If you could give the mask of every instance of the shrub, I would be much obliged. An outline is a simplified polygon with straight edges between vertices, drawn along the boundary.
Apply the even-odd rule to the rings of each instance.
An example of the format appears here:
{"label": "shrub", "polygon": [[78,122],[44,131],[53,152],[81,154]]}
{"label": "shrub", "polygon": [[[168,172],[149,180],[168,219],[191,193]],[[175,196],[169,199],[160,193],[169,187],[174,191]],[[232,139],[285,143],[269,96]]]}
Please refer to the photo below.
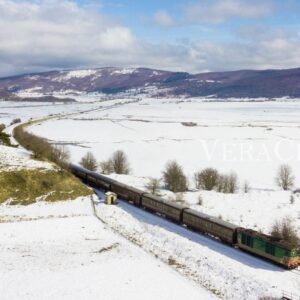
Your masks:
{"label": "shrub", "polygon": [[96,171],[97,169],[97,162],[94,156],[91,152],[87,152],[85,156],[83,157],[79,163],[82,166],[87,169],[91,171]]}
{"label": "shrub", "polygon": [[237,175],[234,173],[232,173],[226,176],[228,176],[228,193],[235,193],[237,191],[238,187],[238,182]]}
{"label": "shrub", "polygon": [[218,192],[227,193],[235,193],[238,188],[238,181],[237,176],[235,173],[232,173],[228,174],[220,175],[218,180],[217,187]]}
{"label": "shrub", "polygon": [[10,124],[11,125],[18,124],[16,123],[21,123],[21,119],[20,118],[16,118],[12,120]]}
{"label": "shrub", "polygon": [[69,163],[70,157],[70,153],[68,149],[64,146],[52,146],[51,149],[50,156],[50,160],[56,163],[61,166],[66,165]]}
{"label": "shrub", "polygon": [[121,150],[118,150],[114,152],[111,158],[111,160],[114,172],[117,174],[129,174],[130,171],[129,164],[126,154]]}
{"label": "shrub", "polygon": [[4,132],[0,131],[0,144],[1,144],[8,146],[15,146],[13,145],[12,145],[10,139],[10,135],[9,135]]}
{"label": "shrub", "polygon": [[297,234],[296,230],[288,218],[286,218],[281,221],[282,222],[276,221],[272,227],[271,234],[273,237],[281,239],[285,241],[291,245],[292,247],[296,247],[300,245],[300,240]]}
{"label": "shrub", "polygon": [[250,186],[248,182],[246,181],[245,180],[243,188],[244,192],[244,193],[248,193],[250,189]]}
{"label": "shrub", "polygon": [[284,164],[279,167],[279,168],[277,176],[275,179],[276,182],[278,186],[282,188],[283,190],[287,190],[291,189],[294,185],[295,178],[292,173],[292,170],[290,166],[286,164]]}
{"label": "shrub", "polygon": [[146,185],[146,188],[151,194],[155,195],[159,195],[160,181],[159,179],[152,178],[151,177]]}
{"label": "shrub", "polygon": [[177,192],[182,192],[186,191],[188,187],[187,180],[186,176],[184,175],[182,167],[175,161],[171,161],[167,163],[165,170],[163,173],[163,178],[166,188],[176,193]]}
{"label": "shrub", "polygon": [[114,170],[113,164],[110,158],[109,160],[100,162],[100,167],[101,173],[109,175],[107,174],[110,174],[114,172]]}
{"label": "shrub", "polygon": [[2,132],[6,127],[4,124],[0,124],[0,132]]}
{"label": "shrub", "polygon": [[197,189],[212,190],[216,187],[219,179],[219,174],[217,170],[212,168],[207,168],[203,170],[195,173],[194,175],[194,179],[196,186]]}

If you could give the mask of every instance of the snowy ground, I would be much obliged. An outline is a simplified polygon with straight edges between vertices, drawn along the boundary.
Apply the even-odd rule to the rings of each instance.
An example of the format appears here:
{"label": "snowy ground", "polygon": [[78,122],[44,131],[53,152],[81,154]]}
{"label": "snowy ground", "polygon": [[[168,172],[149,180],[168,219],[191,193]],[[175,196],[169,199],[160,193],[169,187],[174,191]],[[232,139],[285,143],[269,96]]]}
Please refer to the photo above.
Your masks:
{"label": "snowy ground", "polygon": [[[70,148],[74,161],[78,161],[90,149],[99,160],[107,159],[114,150],[123,149],[128,155],[134,175],[160,177],[167,160],[176,159],[184,168],[192,183],[193,173],[202,168],[210,166],[215,167],[222,172],[234,171],[238,174],[241,184],[247,180],[253,188],[276,188],[274,179],[279,165],[286,162],[292,165],[297,178],[297,185],[300,185],[300,103],[291,102],[233,103],[206,103],[193,101],[187,102],[171,100],[148,99],[126,105],[110,107],[104,110],[98,110],[57,121],[50,121],[31,128],[34,133],[47,137],[51,140],[71,144]],[[184,126],[182,122],[194,122],[197,126]]]}
{"label": "snowy ground", "polygon": [[[111,226],[128,239],[133,241],[144,249],[167,262],[172,262],[173,267],[183,274],[218,294],[225,299],[258,299],[263,296],[269,296],[280,297],[283,290],[289,291],[295,293],[300,290],[300,274],[295,271],[286,271],[272,264],[199,234],[191,231],[181,226],[149,213],[141,209],[122,201],[121,200],[117,206],[111,207],[104,205],[101,199],[97,206],[97,214]],[[103,197],[101,191],[98,191],[99,199]]]}
{"label": "snowy ground", "polygon": [[191,281],[189,281],[174,271],[168,266],[114,233],[106,226],[93,216],[90,199],[79,199],[75,201],[56,203],[39,203],[25,207],[13,206],[0,206],[0,228],[1,242],[0,249],[1,253],[0,260],[0,292],[2,300],[23,299],[37,300],[54,299],[105,299],[109,300],[124,299],[214,299],[215,297]]}

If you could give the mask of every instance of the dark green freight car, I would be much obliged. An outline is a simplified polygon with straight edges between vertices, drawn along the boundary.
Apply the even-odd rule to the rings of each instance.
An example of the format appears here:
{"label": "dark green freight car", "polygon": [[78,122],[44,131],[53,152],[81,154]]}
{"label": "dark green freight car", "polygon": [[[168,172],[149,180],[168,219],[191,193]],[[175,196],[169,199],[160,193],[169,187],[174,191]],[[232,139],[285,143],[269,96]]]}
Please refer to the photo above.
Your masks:
{"label": "dark green freight car", "polygon": [[253,253],[257,255],[262,256],[276,263],[284,266],[289,269],[296,267],[300,264],[300,249],[294,247],[285,241],[258,232],[250,229],[238,228],[237,231],[237,246],[240,248]]}

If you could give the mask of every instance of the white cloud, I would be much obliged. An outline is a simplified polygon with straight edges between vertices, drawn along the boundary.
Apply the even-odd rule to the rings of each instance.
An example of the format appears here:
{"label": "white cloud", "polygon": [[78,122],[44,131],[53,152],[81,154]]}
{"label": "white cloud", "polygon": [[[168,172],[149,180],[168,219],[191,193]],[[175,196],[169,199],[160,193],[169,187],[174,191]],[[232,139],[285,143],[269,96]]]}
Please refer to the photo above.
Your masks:
{"label": "white cloud", "polygon": [[218,24],[235,17],[252,18],[258,18],[272,13],[273,9],[271,0],[266,0],[262,1],[256,0],[212,0],[208,1],[198,1],[197,3],[188,5],[185,10],[186,17],[188,21],[201,24],[201,23]]}
{"label": "white cloud", "polygon": [[[269,68],[286,68],[300,65],[300,38],[296,35],[287,34],[283,32],[273,33],[266,32],[260,35],[252,34],[250,30],[242,32],[247,37],[231,43],[201,41],[170,43],[166,42],[156,43],[151,43],[137,38],[130,29],[117,23],[90,7],[81,7],[69,0],[42,0],[36,1],[22,0],[0,0],[0,75],[4,76],[16,74],[66,68],[76,68],[109,66],[132,67],[140,66],[178,71],[199,72],[206,70],[216,71],[221,70],[232,70],[248,68],[258,69]],[[166,21],[165,25],[172,24]]]}
{"label": "white cloud", "polygon": [[155,13],[154,17],[154,21],[158,26],[165,27],[171,27],[175,25],[175,22],[171,15],[164,11],[159,11]]}
{"label": "white cloud", "polygon": [[5,0],[0,0],[0,61],[4,61],[13,65],[10,69],[18,69],[23,72],[39,69],[70,67],[84,65],[88,64],[93,65],[109,64],[114,62],[116,53],[120,56],[134,55],[134,53],[139,46],[136,39],[129,29],[114,23],[103,15],[88,8],[82,8],[73,2],[65,0],[49,0],[37,2]]}

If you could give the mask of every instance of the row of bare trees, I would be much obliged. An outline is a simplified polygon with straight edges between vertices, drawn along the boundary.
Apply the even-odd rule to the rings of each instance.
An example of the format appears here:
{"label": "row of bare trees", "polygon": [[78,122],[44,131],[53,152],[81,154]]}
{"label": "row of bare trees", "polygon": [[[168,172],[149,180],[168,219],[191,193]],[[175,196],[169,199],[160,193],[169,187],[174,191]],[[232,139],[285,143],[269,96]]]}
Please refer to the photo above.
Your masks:
{"label": "row of bare trees", "polygon": [[[207,168],[197,171],[194,175],[195,188],[209,191],[213,190],[224,193],[234,193],[239,189],[237,173],[232,172],[227,174],[219,173],[217,169],[213,168]],[[130,174],[130,168],[127,156],[121,149],[114,152],[110,158],[99,163],[91,152],[87,152],[85,156],[81,159],[80,164],[84,167],[93,171],[100,169],[101,173],[106,174],[116,173],[117,174]],[[173,160],[168,162],[162,174],[162,179],[166,188],[176,193],[187,191],[188,187],[188,181],[187,177],[184,173],[183,168],[177,161]],[[281,165],[276,176],[276,184],[284,190],[290,190],[294,185],[295,178],[289,165]],[[160,179],[150,178],[148,185],[149,190],[156,190],[160,183]],[[248,182],[244,182],[243,189],[246,194],[249,191],[250,187]]]}
{"label": "row of bare trees", "polygon": [[116,150],[108,160],[104,161],[102,161],[98,164],[96,159],[92,153],[91,152],[87,152],[85,156],[81,158],[80,165],[81,165],[85,168],[92,171],[96,171],[100,166],[100,169],[101,173],[106,174],[114,173],[119,174],[128,174],[130,173],[130,169],[128,159],[125,153],[121,150]]}
{"label": "row of bare trees", "polygon": [[[195,185],[197,189],[208,190],[215,190],[219,192],[228,193],[235,193],[238,188],[238,181],[236,173],[224,174],[220,174],[216,169],[212,168],[206,168],[199,171],[194,174],[194,179]],[[163,173],[163,180],[165,184],[166,188],[174,192],[185,192],[188,188],[188,181],[186,176],[183,171],[183,168],[175,161],[169,161]]]}
{"label": "row of bare trees", "polygon": [[33,157],[37,159],[46,159],[55,163],[62,167],[66,168],[68,163],[70,159],[70,153],[65,146],[57,146],[49,144],[47,140],[43,138],[39,137],[24,130],[23,126],[19,126],[14,129],[14,136],[19,143],[25,148],[33,152]]}
{"label": "row of bare trees", "polygon": [[213,190],[217,190],[218,192],[229,193],[235,193],[238,188],[238,179],[236,174],[232,172],[233,173],[225,174],[220,174],[216,169],[212,168],[207,168],[200,171],[199,171],[194,174],[194,178],[195,184],[197,189],[209,190],[209,191]]}
{"label": "row of bare trees", "polygon": [[281,221],[277,221],[273,224],[271,232],[271,235],[275,238],[286,241],[287,243],[293,247],[299,247],[300,245],[300,239],[297,233],[296,229],[291,222],[291,220],[287,218],[285,218]]}

